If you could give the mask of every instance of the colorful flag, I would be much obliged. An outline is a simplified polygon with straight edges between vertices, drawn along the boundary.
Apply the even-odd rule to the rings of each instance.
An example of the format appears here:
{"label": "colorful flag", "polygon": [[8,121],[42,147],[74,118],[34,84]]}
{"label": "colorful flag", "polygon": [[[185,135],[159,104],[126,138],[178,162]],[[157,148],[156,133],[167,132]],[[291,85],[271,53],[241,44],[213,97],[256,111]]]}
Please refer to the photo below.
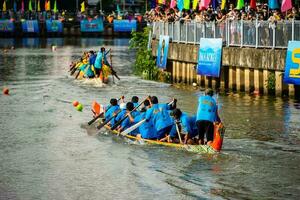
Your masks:
{"label": "colorful flag", "polygon": [[171,0],[170,7],[171,8],[177,7],[176,6],[176,0]]}
{"label": "colorful flag", "polygon": [[45,5],[45,9],[46,11],[50,11],[51,9],[51,4],[50,0],[46,2]]}
{"label": "colorful flag", "polygon": [[158,0],[158,4],[161,4],[165,5],[165,0]]}
{"label": "colorful flag", "polygon": [[201,0],[200,3],[200,10],[205,9],[207,9],[209,7],[210,1],[211,0]]}
{"label": "colorful flag", "polygon": [[236,9],[241,10],[244,6],[244,0],[238,0],[237,4]]}
{"label": "colorful flag", "polygon": [[57,7],[56,0],[55,0],[54,5],[54,7],[53,10],[55,14],[57,11]]}
{"label": "colorful flag", "polygon": [[32,5],[31,0],[29,0],[29,6],[28,7],[29,11],[32,11]]}
{"label": "colorful flag", "polygon": [[25,9],[23,8],[25,7],[24,4],[24,0],[22,0],[21,6],[21,10],[23,13]]}
{"label": "colorful flag", "polygon": [[292,8],[292,0],[283,0],[281,6],[281,12],[285,12],[290,9]]}
{"label": "colorful flag", "polygon": [[226,0],[222,0],[221,5],[221,10],[224,10],[226,5]]}
{"label": "colorful flag", "polygon": [[198,1],[200,0],[193,0],[193,7],[192,5],[193,10],[196,10],[197,9]]}
{"label": "colorful flag", "polygon": [[40,12],[41,11],[40,6],[40,0],[38,0],[37,11]]}
{"label": "colorful flag", "polygon": [[250,0],[250,8],[257,10],[256,9],[256,0]]}
{"label": "colorful flag", "polygon": [[190,0],[184,0],[184,9],[189,10],[190,8]]}
{"label": "colorful flag", "polygon": [[118,3],[117,6],[117,15],[120,16],[121,16],[121,11]]}
{"label": "colorful flag", "polygon": [[6,1],[4,0],[2,10],[4,12],[6,12]]}
{"label": "colorful flag", "polygon": [[184,2],[183,1],[185,0],[177,0],[177,6],[180,11],[182,11],[184,7]]}
{"label": "colorful flag", "polygon": [[212,0],[212,7],[215,11],[216,10],[219,4],[218,0]]}
{"label": "colorful flag", "polygon": [[151,0],[151,8],[155,8],[156,6],[156,0]]}
{"label": "colorful flag", "polygon": [[14,6],[13,4],[14,12],[17,12],[17,4],[15,0],[14,1]]}
{"label": "colorful flag", "polygon": [[84,0],[81,4],[81,12],[85,12],[85,3]]}
{"label": "colorful flag", "polygon": [[278,9],[279,8],[278,1],[276,0],[268,0],[268,3],[269,9],[273,10],[274,9]]}

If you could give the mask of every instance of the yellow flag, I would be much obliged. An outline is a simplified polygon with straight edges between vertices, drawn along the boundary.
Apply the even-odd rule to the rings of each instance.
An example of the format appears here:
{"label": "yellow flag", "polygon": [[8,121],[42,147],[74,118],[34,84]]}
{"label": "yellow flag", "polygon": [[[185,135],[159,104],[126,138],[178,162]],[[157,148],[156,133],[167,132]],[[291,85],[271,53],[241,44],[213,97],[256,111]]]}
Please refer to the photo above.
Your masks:
{"label": "yellow flag", "polygon": [[222,0],[221,5],[221,10],[224,10],[225,8],[226,0]]}
{"label": "yellow flag", "polygon": [[198,0],[193,0],[193,10],[197,10]]}
{"label": "yellow flag", "polygon": [[41,11],[40,6],[40,0],[38,0],[37,11],[40,12]]}
{"label": "yellow flag", "polygon": [[85,3],[84,0],[81,4],[81,12],[85,12]]}
{"label": "yellow flag", "polygon": [[3,5],[2,11],[5,12],[6,12],[6,1],[4,0]]}

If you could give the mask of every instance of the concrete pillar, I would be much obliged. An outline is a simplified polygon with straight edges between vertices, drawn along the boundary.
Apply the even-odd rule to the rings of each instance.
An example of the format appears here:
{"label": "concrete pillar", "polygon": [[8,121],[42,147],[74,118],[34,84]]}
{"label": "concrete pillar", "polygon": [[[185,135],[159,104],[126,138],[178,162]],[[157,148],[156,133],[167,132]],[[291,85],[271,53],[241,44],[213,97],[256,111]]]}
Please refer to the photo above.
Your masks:
{"label": "concrete pillar", "polygon": [[232,67],[229,67],[229,74],[228,85],[229,89],[232,89],[233,87],[233,71]]}
{"label": "concrete pillar", "polygon": [[209,77],[207,76],[205,76],[205,88],[208,88],[209,86]]}
{"label": "concrete pillar", "polygon": [[282,72],[280,71],[275,71],[275,79],[276,79],[275,83],[276,81],[275,86],[275,91],[276,95],[281,96],[282,94]]}
{"label": "concrete pillar", "polygon": [[255,91],[259,91],[260,86],[259,85],[259,70],[258,69],[254,69],[254,89]]}
{"label": "concrete pillar", "polygon": [[182,70],[182,76],[181,74],[182,78],[182,82],[185,83],[186,83],[186,63],[184,62],[182,62],[182,68],[181,66]]}
{"label": "concrete pillar", "polygon": [[268,81],[267,83],[270,72],[267,70],[263,70],[263,88],[264,94],[268,94],[268,87],[267,89]]}
{"label": "concrete pillar", "polygon": [[217,83],[216,79],[217,78],[212,77],[212,89],[216,89],[216,81]]}
{"label": "concrete pillar", "polygon": [[289,86],[288,91],[289,89],[289,96],[293,97],[294,95],[295,97],[295,89],[294,85],[290,84],[287,86]]}
{"label": "concrete pillar", "polygon": [[239,91],[241,90],[241,71],[239,67],[237,67],[236,70],[236,90]]}
{"label": "concrete pillar", "polygon": [[180,77],[180,62],[177,62],[176,69],[176,75],[177,75],[176,79],[176,83],[179,83]]}
{"label": "concrete pillar", "polygon": [[191,81],[190,74],[190,64],[189,63],[185,66],[187,66],[187,84],[190,84],[190,79]]}
{"label": "concrete pillar", "polygon": [[196,77],[197,83],[200,87],[201,84],[201,75],[197,75]]}
{"label": "concrete pillar", "polygon": [[245,68],[244,72],[245,82],[245,92],[249,92],[250,88],[250,72],[249,68]]}
{"label": "concrete pillar", "polygon": [[174,84],[176,81],[176,68],[177,62],[176,61],[172,61],[172,79]]}

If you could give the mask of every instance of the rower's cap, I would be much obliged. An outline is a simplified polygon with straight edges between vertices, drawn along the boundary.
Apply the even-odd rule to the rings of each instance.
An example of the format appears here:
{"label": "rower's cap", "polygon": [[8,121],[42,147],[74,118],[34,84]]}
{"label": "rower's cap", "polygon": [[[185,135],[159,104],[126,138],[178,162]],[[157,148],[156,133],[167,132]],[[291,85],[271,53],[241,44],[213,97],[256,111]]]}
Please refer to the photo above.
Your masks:
{"label": "rower's cap", "polygon": [[178,118],[182,115],[182,113],[180,109],[174,109],[170,114],[170,115],[175,117]]}

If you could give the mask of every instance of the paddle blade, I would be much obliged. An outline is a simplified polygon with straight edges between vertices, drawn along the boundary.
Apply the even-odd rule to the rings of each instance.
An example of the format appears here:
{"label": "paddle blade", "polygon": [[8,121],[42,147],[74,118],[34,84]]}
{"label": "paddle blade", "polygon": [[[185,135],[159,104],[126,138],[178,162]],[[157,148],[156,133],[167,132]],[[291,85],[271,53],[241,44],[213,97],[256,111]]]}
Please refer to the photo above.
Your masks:
{"label": "paddle blade", "polygon": [[132,131],[136,129],[143,124],[146,120],[147,119],[144,119],[139,122],[130,127],[122,132],[120,134],[124,136],[131,132]]}

